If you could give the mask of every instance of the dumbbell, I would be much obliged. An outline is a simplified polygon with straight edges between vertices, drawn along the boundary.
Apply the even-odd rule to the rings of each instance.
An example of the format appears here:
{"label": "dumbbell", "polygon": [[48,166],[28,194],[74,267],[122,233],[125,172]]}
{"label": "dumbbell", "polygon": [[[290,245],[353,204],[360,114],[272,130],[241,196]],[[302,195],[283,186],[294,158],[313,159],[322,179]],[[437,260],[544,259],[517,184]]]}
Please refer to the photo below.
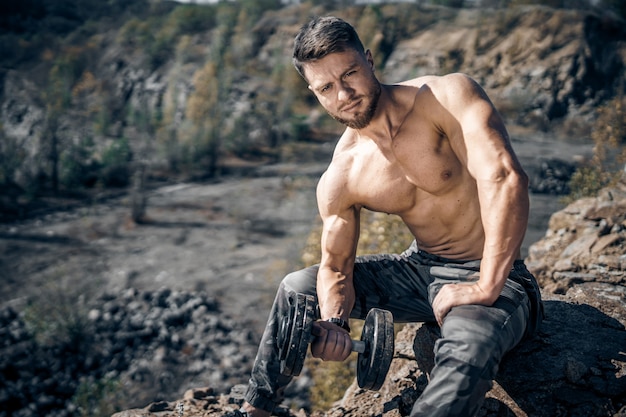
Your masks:
{"label": "dumbbell", "polygon": [[[378,309],[372,309],[368,313],[364,322],[361,340],[352,340],[352,350],[358,352],[357,367],[357,380],[359,387],[371,390],[378,390],[383,384],[391,363],[394,351],[394,337],[393,316],[389,311]],[[303,367],[308,347],[315,337],[312,333],[313,323],[319,316],[317,304],[313,296],[298,293],[289,298],[289,313],[281,319],[277,337],[280,363],[281,374],[288,376],[295,376],[299,375]]]}

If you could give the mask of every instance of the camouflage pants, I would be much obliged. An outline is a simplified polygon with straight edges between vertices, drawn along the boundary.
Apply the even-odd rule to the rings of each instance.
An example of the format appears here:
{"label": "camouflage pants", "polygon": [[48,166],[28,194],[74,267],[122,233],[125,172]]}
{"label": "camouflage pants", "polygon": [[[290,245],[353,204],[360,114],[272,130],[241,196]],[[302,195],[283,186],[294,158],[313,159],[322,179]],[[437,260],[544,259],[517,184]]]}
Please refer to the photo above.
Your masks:
{"label": "camouflage pants", "polygon": [[[453,308],[445,318],[441,331],[441,337],[435,344],[435,365],[430,375],[430,382],[414,406],[410,416],[472,416],[479,410],[486,392],[490,389],[502,357],[524,338],[533,335],[540,323],[542,317],[540,293],[534,278],[521,261],[516,261],[500,297],[492,306],[466,305]],[[481,261],[462,262],[443,258],[420,251],[415,244],[401,255],[375,255],[358,257],[354,269],[354,281],[356,301],[350,317],[363,319],[370,309],[376,307],[391,311],[395,322],[435,322],[431,304],[440,289],[444,284],[476,280]],[[280,318],[288,312],[288,295],[294,292],[316,295],[317,266],[288,274],[280,284],[257,355],[245,399],[256,407],[270,411],[282,400],[285,388],[292,378],[281,375],[276,342]]]}

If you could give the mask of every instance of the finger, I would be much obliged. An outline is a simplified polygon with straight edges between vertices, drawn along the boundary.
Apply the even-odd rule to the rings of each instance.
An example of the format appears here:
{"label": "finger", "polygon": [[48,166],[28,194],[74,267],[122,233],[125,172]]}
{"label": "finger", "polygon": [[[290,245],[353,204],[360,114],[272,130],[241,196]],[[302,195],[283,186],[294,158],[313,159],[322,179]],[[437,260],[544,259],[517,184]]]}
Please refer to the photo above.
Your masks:
{"label": "finger", "polygon": [[339,340],[339,336],[338,332],[334,331],[329,331],[326,345],[324,350],[327,354],[327,357],[332,360],[336,359],[338,354],[341,350],[341,348]]}
{"label": "finger", "polygon": [[450,295],[449,293],[454,289],[454,284],[450,283],[442,286],[439,291],[432,303],[432,307],[435,318],[439,326],[441,327],[443,323],[445,316],[449,310],[449,308],[446,301]]}
{"label": "finger", "polygon": [[342,358],[346,358],[351,354],[352,350],[352,341],[349,335],[345,337],[344,338],[344,347],[342,353]]}
{"label": "finger", "polygon": [[325,346],[323,350],[323,357],[327,360],[336,361],[340,361],[344,359],[348,356],[345,353],[345,334],[340,331],[329,331],[327,339]]}
{"label": "finger", "polygon": [[328,331],[320,326],[317,326],[317,330],[312,330],[312,334],[317,333],[311,344],[311,352],[314,357],[318,358],[322,358],[323,354],[326,349],[326,347],[328,336]]}
{"label": "finger", "polygon": [[439,306],[437,314],[437,319],[440,327],[442,326],[446,316],[447,316],[451,309],[451,306],[447,304],[442,305],[444,306]]}
{"label": "finger", "polygon": [[432,306],[433,314],[437,323],[440,325],[441,325],[441,318],[440,316],[438,307],[439,303],[439,298],[440,292],[435,298],[433,301]]}
{"label": "finger", "polygon": [[435,310],[435,315],[436,321],[440,328],[442,326],[443,322],[441,315],[436,311]]}
{"label": "finger", "polygon": [[334,342],[329,343],[330,346],[328,347],[332,349],[332,359],[339,361],[345,359],[349,355],[350,351],[350,347],[351,341],[349,341],[349,336],[343,332],[338,331],[336,332],[332,332],[335,336],[330,339]]}
{"label": "finger", "polygon": [[317,337],[322,335],[322,332],[326,332],[327,330],[325,329],[316,322],[313,322],[312,325],[311,333],[312,335]]}
{"label": "finger", "polygon": [[436,303],[433,303],[433,312],[435,316],[435,318],[439,326],[441,327],[443,323],[443,319],[445,315],[444,310],[441,305],[442,303],[440,299],[438,299]]}

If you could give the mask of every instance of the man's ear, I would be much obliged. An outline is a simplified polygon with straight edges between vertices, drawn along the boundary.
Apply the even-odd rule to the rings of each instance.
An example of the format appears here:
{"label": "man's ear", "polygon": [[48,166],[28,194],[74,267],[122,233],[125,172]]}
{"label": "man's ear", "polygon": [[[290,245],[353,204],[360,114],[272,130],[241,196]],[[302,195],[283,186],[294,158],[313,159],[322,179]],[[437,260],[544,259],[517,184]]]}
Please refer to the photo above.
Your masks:
{"label": "man's ear", "polygon": [[369,49],[368,48],[365,52],[365,57],[369,64],[370,64],[372,71],[375,71],[375,66],[374,61],[371,50]]}

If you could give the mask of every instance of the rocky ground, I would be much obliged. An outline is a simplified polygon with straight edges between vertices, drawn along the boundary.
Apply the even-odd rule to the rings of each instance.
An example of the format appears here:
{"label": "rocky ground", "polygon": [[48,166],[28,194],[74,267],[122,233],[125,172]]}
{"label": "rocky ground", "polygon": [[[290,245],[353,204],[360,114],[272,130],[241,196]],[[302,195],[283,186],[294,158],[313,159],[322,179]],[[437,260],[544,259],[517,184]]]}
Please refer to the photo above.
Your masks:
{"label": "rocky ground", "polygon": [[162,287],[183,291],[205,290],[220,303],[221,309],[227,314],[254,322],[260,319],[257,311],[265,310],[273,298],[273,290],[278,280],[299,262],[299,252],[316,220],[314,188],[323,166],[312,165],[307,168],[285,165],[259,170],[254,177],[230,178],[208,184],[186,183],[164,186],[147,192],[148,205],[146,221],[139,225],[130,221],[129,197],[114,198],[102,204],[87,205],[71,211],[56,212],[24,222],[0,225],[1,256],[0,275],[2,289],[0,300],[5,304],[23,306],[34,292],[66,286],[75,293],[127,289],[156,290]]}
{"label": "rocky ground", "polygon": [[158,399],[180,397],[187,388],[209,384],[218,392],[228,391],[232,385],[247,380],[260,334],[278,280],[299,263],[299,253],[315,221],[314,186],[321,167],[314,164],[304,169],[286,165],[258,170],[256,177],[226,179],[210,184],[179,184],[148,191],[147,221],[139,226],[131,221],[127,197],[115,198],[101,204],[50,214],[23,222],[0,226],[1,336],[0,416],[70,415],[75,405],[74,390],[83,389],[95,397],[101,379],[120,382],[122,395],[113,402],[117,408],[144,405]]}
{"label": "rocky ground", "polygon": [[[233,387],[246,382],[257,342],[279,279],[300,264],[300,252],[311,229],[317,225],[314,188],[325,162],[265,166],[242,178],[226,178],[210,183],[186,183],[156,187],[147,192],[147,220],[141,225],[130,221],[129,197],[123,196],[65,211],[55,212],[20,222],[0,225],[1,347],[0,416],[70,415],[83,407],[103,407],[93,403],[102,398],[111,409],[139,407],[182,397],[187,390],[208,385],[215,404]],[[514,135],[514,147],[539,188],[561,184],[538,162],[556,157],[572,163],[586,155],[591,147],[552,140],[548,137]],[[526,246],[545,235],[550,214],[561,206],[556,196],[532,193],[532,214]],[[306,375],[299,378],[290,397],[292,403],[307,406],[302,387],[308,384]],[[322,152],[328,156],[332,146]]]}

